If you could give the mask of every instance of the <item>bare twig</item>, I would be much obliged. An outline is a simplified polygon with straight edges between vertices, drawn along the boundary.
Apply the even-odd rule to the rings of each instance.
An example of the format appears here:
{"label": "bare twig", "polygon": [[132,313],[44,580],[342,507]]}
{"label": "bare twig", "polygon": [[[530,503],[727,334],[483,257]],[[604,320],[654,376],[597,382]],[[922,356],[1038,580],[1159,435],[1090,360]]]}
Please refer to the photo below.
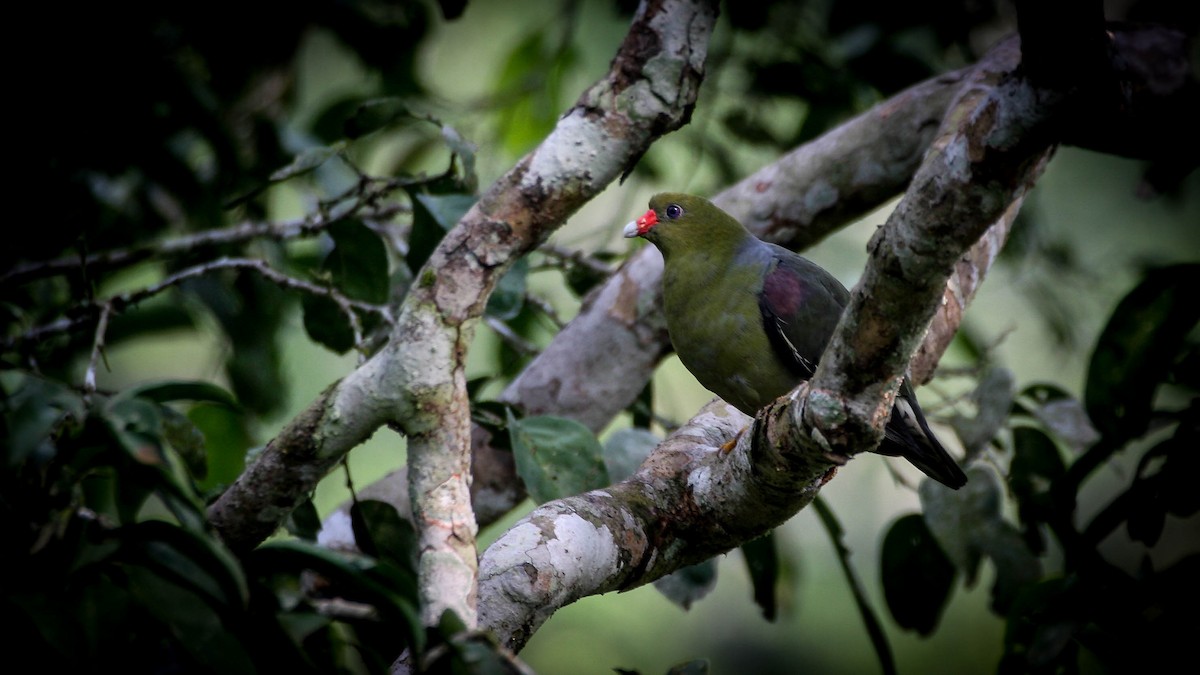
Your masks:
{"label": "bare twig", "polygon": [[[99,312],[106,328],[108,315],[119,312],[192,279],[228,269],[251,270],[268,280],[286,289],[295,290],[332,300],[347,318],[354,332],[356,345],[362,343],[361,322],[355,310],[379,315],[390,324],[394,322],[390,308],[348,298],[335,289],[290,277],[272,268],[262,259],[222,258],[216,260],[186,268],[170,275],[157,283],[135,291],[131,291],[79,306],[70,316],[31,329],[20,335],[5,340],[2,347],[7,350],[20,343],[37,341],[51,336],[76,330]],[[96,339],[101,340],[103,336],[101,332]],[[98,341],[97,348],[103,343]]]}
{"label": "bare twig", "polygon": [[84,383],[84,392],[93,393],[96,389],[96,368],[98,360],[102,358],[108,322],[112,309],[112,305],[106,302],[101,306],[100,313],[94,335],[92,351],[85,374]]}
{"label": "bare twig", "polygon": [[[27,262],[18,264],[0,276],[0,286],[12,285],[37,279],[69,273],[77,269],[112,269],[130,265],[153,258],[166,258],[200,249],[261,239],[284,241],[317,234],[349,214],[331,217],[322,212],[304,218],[276,223],[264,222],[247,222],[232,227],[215,229],[164,240],[148,245],[104,251],[83,256],[72,254],[48,261]],[[407,205],[389,204],[383,206],[355,211],[355,215],[370,220],[385,220],[407,211]]]}

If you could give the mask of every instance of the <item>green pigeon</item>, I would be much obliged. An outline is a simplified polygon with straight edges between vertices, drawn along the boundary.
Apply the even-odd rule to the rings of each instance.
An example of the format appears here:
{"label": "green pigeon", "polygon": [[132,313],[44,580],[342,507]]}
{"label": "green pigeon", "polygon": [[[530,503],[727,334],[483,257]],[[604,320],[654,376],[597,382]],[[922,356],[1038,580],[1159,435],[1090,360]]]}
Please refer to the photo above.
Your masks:
{"label": "green pigeon", "polygon": [[[703,386],[749,416],[811,377],[851,295],[832,274],[798,254],[754,237],[742,224],[704,198],[680,193],[661,193],[651,199],[649,212],[625,226],[624,237],[643,237],[659,249],[664,258],[663,297],[669,335],[680,360]],[[903,381],[877,454],[902,456],[927,475],[956,490],[967,482],[965,474],[932,433],[906,376]]]}

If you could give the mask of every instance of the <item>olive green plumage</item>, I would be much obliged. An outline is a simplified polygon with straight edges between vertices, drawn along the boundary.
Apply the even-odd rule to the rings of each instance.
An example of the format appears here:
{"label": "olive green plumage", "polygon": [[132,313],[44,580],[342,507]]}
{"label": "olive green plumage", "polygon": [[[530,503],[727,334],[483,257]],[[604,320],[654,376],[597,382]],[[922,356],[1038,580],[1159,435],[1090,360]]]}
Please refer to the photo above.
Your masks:
{"label": "olive green plumage", "polygon": [[[668,330],[679,359],[702,385],[749,416],[811,377],[851,294],[828,272],[794,252],[756,238],[731,216],[699,196],[665,192],[650,199],[650,211],[624,229],[625,237],[641,236],[655,245],[664,257],[663,294]],[[956,489],[966,483],[965,475],[928,427],[908,379],[904,378],[882,443],[875,453],[903,456],[932,478]]]}

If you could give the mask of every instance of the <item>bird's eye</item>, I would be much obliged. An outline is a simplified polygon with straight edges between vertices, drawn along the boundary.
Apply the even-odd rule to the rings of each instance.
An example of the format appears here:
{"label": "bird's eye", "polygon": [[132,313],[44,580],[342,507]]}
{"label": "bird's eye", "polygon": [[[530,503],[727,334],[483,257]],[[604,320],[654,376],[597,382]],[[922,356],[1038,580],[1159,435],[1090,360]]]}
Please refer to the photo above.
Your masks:
{"label": "bird's eye", "polygon": [[670,219],[675,219],[680,217],[683,213],[683,208],[676,204],[671,204],[666,207],[665,211],[665,215]]}

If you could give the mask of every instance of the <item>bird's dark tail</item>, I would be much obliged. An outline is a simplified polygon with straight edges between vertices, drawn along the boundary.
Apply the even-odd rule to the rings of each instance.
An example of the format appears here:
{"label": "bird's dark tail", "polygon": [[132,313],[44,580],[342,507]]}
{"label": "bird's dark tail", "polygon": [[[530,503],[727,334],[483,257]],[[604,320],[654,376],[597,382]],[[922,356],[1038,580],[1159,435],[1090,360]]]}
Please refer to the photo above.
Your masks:
{"label": "bird's dark tail", "polygon": [[902,384],[890,419],[885,431],[885,436],[877,452],[894,456],[902,456],[928,476],[949,487],[957,489],[966,484],[967,477],[957,463],[939,442],[930,429],[909,383],[906,378]]}

